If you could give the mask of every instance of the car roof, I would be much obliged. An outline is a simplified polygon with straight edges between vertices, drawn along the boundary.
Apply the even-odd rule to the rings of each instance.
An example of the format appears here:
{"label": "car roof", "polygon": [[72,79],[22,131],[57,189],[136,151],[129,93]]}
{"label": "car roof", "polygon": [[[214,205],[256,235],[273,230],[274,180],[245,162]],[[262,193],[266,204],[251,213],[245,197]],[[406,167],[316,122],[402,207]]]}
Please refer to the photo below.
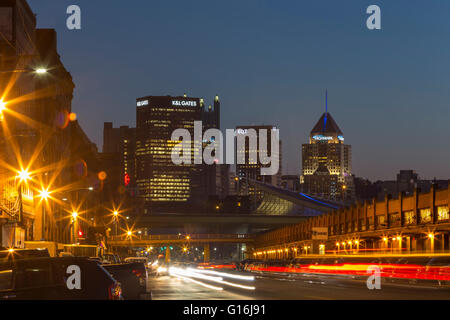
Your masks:
{"label": "car roof", "polygon": [[83,261],[90,261],[94,263],[96,263],[96,261],[85,257],[33,257],[31,258],[27,258],[14,260],[4,261],[0,261],[0,265],[15,263],[26,263],[32,261],[36,262],[45,261],[60,261],[62,262],[67,261],[71,262],[75,261],[79,262]]}

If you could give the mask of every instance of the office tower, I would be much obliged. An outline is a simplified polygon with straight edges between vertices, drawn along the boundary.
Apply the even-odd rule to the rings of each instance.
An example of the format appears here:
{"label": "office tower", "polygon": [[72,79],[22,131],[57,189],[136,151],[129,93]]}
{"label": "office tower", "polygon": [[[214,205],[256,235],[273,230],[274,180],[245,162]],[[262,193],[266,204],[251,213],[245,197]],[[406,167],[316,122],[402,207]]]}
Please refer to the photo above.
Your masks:
{"label": "office tower", "polygon": [[136,128],[131,128],[128,126],[121,126],[118,128],[113,128],[113,124],[107,121],[104,125],[104,129],[103,138],[104,136],[103,151],[104,154],[112,154],[114,159],[121,168],[120,173],[120,185],[124,186],[129,189],[133,189],[136,185],[136,161],[135,156],[136,134]]}
{"label": "office tower", "polygon": [[[251,144],[249,138],[245,137],[245,146],[240,146],[236,142],[236,173],[239,178],[239,194],[242,195],[256,196],[257,200],[261,198],[261,192],[256,191],[255,188],[248,184],[248,180],[254,180],[275,186],[281,186],[281,141],[279,141],[279,150],[278,154],[272,154],[271,139],[272,130],[278,129],[272,125],[253,125],[251,126],[236,126],[236,141],[238,142],[240,136],[248,136],[250,129],[255,131],[257,139],[256,150],[251,150]],[[279,169],[277,173],[273,175],[261,175],[261,169],[265,167],[270,167],[270,164],[261,164],[260,157],[261,152],[270,156],[274,159],[279,158]],[[260,134],[264,132],[259,130],[265,130],[267,145],[267,150],[262,150],[260,142]],[[245,160],[245,164],[239,164],[237,160],[242,154]],[[250,156],[251,151],[257,156],[256,161],[251,161]]]}
{"label": "office tower", "polygon": [[171,137],[174,130],[181,128],[188,130],[192,138],[192,148],[194,144],[194,121],[202,121],[203,104],[200,99],[184,96],[148,96],[137,99],[136,156],[136,180],[140,195],[145,201],[146,212],[168,212],[173,211],[184,212],[188,209],[186,203],[194,201],[196,197],[201,195],[202,182],[200,178],[202,174],[202,165],[188,164],[177,165],[172,162],[171,154],[173,147],[177,145],[180,141],[172,141]]}
{"label": "office tower", "polygon": [[302,174],[300,181],[303,192],[308,194],[317,196],[325,199],[338,200],[350,200],[354,199],[354,190],[352,173],[351,152],[351,146],[344,144],[344,135],[331,115],[326,111],[321,117],[312,130],[309,137],[309,144],[302,144]]}

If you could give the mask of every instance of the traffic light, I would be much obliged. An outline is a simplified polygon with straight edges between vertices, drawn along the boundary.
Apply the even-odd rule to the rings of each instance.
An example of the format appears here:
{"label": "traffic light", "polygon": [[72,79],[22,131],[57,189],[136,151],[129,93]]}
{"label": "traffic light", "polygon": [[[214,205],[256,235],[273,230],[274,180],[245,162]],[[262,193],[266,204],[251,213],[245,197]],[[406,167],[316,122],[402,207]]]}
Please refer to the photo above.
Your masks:
{"label": "traffic light", "polygon": [[84,235],[84,234],[82,230],[81,229],[78,231],[78,235],[81,239]]}

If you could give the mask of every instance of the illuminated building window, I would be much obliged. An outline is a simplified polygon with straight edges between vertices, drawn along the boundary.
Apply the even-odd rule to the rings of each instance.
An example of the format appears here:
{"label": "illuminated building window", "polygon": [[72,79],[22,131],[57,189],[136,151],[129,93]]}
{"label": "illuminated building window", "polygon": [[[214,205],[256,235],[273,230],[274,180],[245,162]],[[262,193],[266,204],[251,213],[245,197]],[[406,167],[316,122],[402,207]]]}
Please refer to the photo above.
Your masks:
{"label": "illuminated building window", "polygon": [[401,224],[401,217],[399,213],[389,214],[389,225],[392,226],[400,226]]}
{"label": "illuminated building window", "polygon": [[428,223],[432,222],[432,218],[431,209],[427,208],[428,209],[421,209],[420,212],[420,222],[423,223]]}
{"label": "illuminated building window", "polygon": [[414,211],[408,211],[404,213],[405,226],[406,225],[411,225],[416,223],[416,216]]}
{"label": "illuminated building window", "polygon": [[439,221],[449,220],[450,218],[449,211],[449,207],[447,206],[440,206],[436,208],[438,209],[437,210],[438,220]]}

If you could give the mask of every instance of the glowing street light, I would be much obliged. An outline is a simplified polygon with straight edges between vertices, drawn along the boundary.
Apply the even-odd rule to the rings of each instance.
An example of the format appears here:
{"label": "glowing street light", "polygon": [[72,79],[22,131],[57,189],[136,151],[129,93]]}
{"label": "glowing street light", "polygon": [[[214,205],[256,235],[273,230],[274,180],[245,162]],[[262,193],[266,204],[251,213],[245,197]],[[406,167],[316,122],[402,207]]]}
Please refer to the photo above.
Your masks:
{"label": "glowing street light", "polygon": [[24,169],[19,172],[18,173],[17,179],[18,178],[19,178],[21,183],[22,182],[25,181],[25,184],[29,179],[30,181],[31,177],[30,172],[26,169]]}
{"label": "glowing street light", "polygon": [[72,217],[74,221],[77,219],[78,215],[79,214],[75,211],[73,212],[72,213]]}
{"label": "glowing street light", "polygon": [[42,200],[47,200],[49,197],[51,193],[51,192],[48,191],[48,187],[47,189],[43,189],[40,191],[39,192],[39,196],[41,199]]}
{"label": "glowing street light", "polygon": [[0,99],[0,122],[4,120],[3,110],[4,112],[6,109],[6,102],[3,101],[3,99]]}
{"label": "glowing street light", "polygon": [[0,112],[4,112],[2,111],[6,110],[6,105],[7,103],[3,101],[5,100],[1,99],[0,100]]}
{"label": "glowing street light", "polygon": [[45,68],[39,68],[34,71],[38,74],[45,74],[49,71]]}
{"label": "glowing street light", "polygon": [[127,231],[127,236],[130,236],[128,237],[132,236],[132,231]]}
{"label": "glowing street light", "polygon": [[117,217],[119,213],[117,212],[119,211],[114,211],[113,214],[116,218]]}

